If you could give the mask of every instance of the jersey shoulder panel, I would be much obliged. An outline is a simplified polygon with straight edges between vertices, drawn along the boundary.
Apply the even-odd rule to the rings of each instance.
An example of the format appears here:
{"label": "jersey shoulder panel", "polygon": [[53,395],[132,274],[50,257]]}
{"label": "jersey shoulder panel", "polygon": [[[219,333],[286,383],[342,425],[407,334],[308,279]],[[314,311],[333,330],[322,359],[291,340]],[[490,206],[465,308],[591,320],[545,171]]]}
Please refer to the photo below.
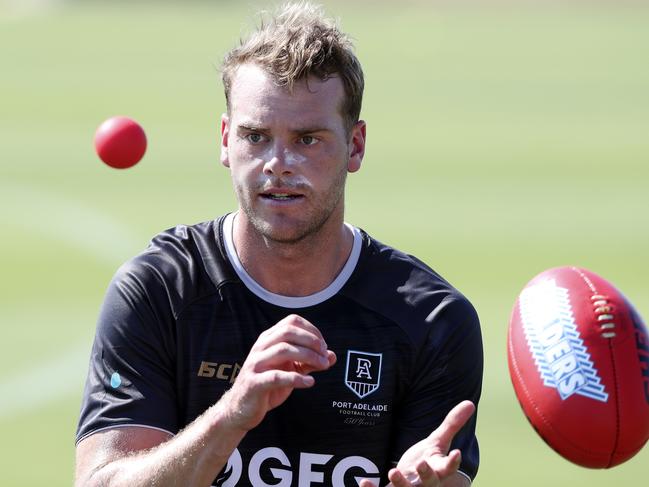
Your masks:
{"label": "jersey shoulder panel", "polygon": [[407,333],[414,342],[420,342],[429,329],[424,324],[434,322],[443,313],[455,323],[458,319],[477,323],[477,313],[468,299],[447,281],[418,258],[386,245],[363,232],[363,247],[357,268],[344,291],[347,296],[374,311],[383,315],[397,324]]}
{"label": "jersey shoulder panel", "polygon": [[235,279],[235,275],[224,251],[220,231],[221,219],[190,225],[180,225],[162,232],[154,237],[144,251],[121,266],[115,277],[115,282],[137,282],[148,295],[151,301],[164,300],[171,310],[173,316],[177,318],[185,307],[194,301],[217,291],[224,282]]}

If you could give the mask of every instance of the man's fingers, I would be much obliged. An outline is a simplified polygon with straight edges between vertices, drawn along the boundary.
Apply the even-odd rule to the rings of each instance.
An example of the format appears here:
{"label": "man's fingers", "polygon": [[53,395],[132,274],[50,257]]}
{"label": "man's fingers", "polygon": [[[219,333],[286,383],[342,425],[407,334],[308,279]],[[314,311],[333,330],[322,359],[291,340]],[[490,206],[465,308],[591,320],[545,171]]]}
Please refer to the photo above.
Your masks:
{"label": "man's fingers", "polygon": [[336,362],[336,357],[334,353],[327,349],[327,345],[320,331],[311,323],[298,315],[293,314],[286,317],[273,326],[262,333],[253,347],[250,357],[254,362],[254,368],[257,373],[274,368],[285,370],[295,370],[305,375],[315,371],[326,370]]}
{"label": "man's fingers", "polygon": [[[296,367],[298,371],[304,374],[308,374],[323,369],[317,369],[310,367],[303,363],[297,363]],[[337,356],[334,352],[329,350],[327,353],[328,366],[324,369],[327,369],[331,367],[335,364],[337,360]]]}
{"label": "man's fingers", "polygon": [[460,403],[453,408],[448,414],[440,426],[431,434],[429,438],[434,439],[440,444],[444,446],[444,449],[448,449],[454,437],[475,412],[475,406],[472,402],[467,400]]}
{"label": "man's fingers", "polygon": [[416,472],[404,473],[397,468],[390,470],[388,477],[391,482],[385,487],[406,487],[422,485],[436,485],[444,479],[448,477],[457,471],[461,462],[461,451],[456,449],[452,451],[446,456],[436,458],[432,459],[432,465],[426,460],[421,460],[415,468]]}
{"label": "man's fingers", "polygon": [[265,332],[271,335],[282,333],[284,329],[291,329],[304,332],[308,334],[313,335],[316,339],[324,342],[324,338],[318,328],[306,319],[298,315],[292,314],[287,316]]}
{"label": "man's fingers", "polygon": [[421,485],[417,474],[412,473],[405,475],[395,468],[396,469],[392,469],[388,472],[388,476],[390,483],[385,487],[409,487],[412,485]]}
{"label": "man's fingers", "polygon": [[[448,456],[438,457],[430,460],[432,461],[422,460],[416,467],[416,473],[410,473],[397,475],[389,476],[395,487],[400,487],[426,485],[439,485],[445,479],[449,477],[457,471],[460,465],[461,459],[461,454],[459,450],[453,450]],[[403,480],[399,479],[403,476]]]}
{"label": "man's fingers", "polygon": [[441,479],[445,478],[449,476],[457,471],[460,465],[461,461],[461,454],[460,450],[455,449],[457,450],[453,450],[445,457],[438,458],[434,463],[432,469],[437,477]]}
{"label": "man's fingers", "polygon": [[289,387],[292,388],[307,388],[313,386],[315,382],[314,377],[296,372],[292,372],[277,370],[272,370],[259,374],[256,378],[256,382],[261,389],[273,389]]}
{"label": "man's fingers", "polygon": [[438,478],[437,474],[429,464],[426,460],[423,460],[417,465],[416,470],[419,478],[423,482],[430,482]]}
{"label": "man's fingers", "polygon": [[330,359],[327,352],[322,353],[313,351],[312,349],[289,343],[281,342],[256,353],[254,371],[259,372],[276,368],[287,370],[286,364],[294,364],[295,369],[303,373],[308,373],[315,370],[326,370],[330,365]]}
{"label": "man's fingers", "polygon": [[325,341],[314,334],[306,330],[291,326],[283,326],[276,329],[271,329],[268,334],[260,336],[252,349],[264,349],[279,343],[291,343],[313,349],[315,351],[325,352],[328,346]]}
{"label": "man's fingers", "polygon": [[297,315],[289,315],[270,328],[263,332],[258,339],[253,349],[265,349],[275,344],[285,342],[306,347],[325,354],[327,349],[327,345],[320,331],[312,324],[303,318]]}

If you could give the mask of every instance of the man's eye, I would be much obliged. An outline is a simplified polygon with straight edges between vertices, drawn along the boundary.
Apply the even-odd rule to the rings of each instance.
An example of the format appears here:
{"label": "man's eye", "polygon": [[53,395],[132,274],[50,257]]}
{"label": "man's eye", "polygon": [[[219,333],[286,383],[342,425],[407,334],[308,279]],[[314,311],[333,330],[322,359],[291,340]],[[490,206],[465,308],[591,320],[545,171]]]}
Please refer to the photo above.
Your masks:
{"label": "man's eye", "polygon": [[300,142],[304,145],[306,145],[308,146],[316,144],[319,141],[315,137],[307,135],[300,138]]}
{"label": "man's eye", "polygon": [[256,133],[252,133],[247,135],[246,134],[246,138],[250,143],[254,144],[258,144],[261,143],[264,139],[263,135],[261,134]]}

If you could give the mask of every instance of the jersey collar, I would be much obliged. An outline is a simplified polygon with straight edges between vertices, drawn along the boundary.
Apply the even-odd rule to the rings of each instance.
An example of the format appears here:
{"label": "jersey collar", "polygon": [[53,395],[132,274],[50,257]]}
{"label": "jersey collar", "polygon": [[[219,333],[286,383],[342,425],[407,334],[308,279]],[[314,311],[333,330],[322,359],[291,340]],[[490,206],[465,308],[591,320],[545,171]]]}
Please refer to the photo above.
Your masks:
{"label": "jersey collar", "polygon": [[304,308],[317,305],[332,297],[343,287],[353,272],[358,262],[361,251],[362,237],[359,229],[345,222],[345,226],[353,232],[353,246],[347,261],[340,272],[329,286],[311,295],[298,297],[285,296],[268,291],[252,278],[247,272],[240,261],[233,242],[233,225],[235,213],[229,213],[223,221],[223,232],[226,254],[239,278],[251,292],[266,302],[285,308]]}

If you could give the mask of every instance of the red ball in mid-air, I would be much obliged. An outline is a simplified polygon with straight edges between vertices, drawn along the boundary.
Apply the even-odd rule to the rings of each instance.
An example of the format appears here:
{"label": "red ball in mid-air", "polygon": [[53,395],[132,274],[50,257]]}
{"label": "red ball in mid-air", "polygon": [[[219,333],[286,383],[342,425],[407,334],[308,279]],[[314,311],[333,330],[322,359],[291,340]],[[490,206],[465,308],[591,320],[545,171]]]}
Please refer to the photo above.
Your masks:
{"label": "red ball in mid-air", "polygon": [[511,316],[508,337],[508,357],[510,376],[521,407],[538,434],[556,451],[565,458],[579,465],[592,468],[610,468],[629,459],[638,452],[649,439],[649,334],[640,317],[628,300],[610,283],[592,272],[576,267],[558,267],[541,273],[528,283],[518,297]]}
{"label": "red ball in mid-air", "polygon": [[102,161],[113,168],[123,169],[131,167],[139,162],[144,155],[147,145],[147,141],[145,133],[142,127],[135,121],[127,117],[121,116],[117,116],[108,119],[100,125],[95,134],[94,140],[96,152]]}

